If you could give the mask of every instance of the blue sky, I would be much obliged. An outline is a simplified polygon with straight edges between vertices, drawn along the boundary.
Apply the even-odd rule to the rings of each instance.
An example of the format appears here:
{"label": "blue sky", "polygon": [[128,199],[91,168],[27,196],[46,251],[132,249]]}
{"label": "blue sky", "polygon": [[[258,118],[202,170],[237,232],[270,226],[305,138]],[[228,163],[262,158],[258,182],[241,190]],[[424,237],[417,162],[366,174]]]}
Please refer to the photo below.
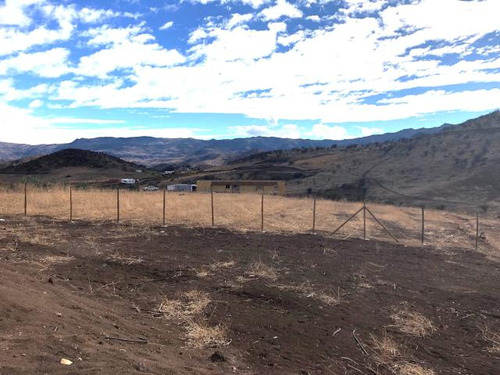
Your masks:
{"label": "blue sky", "polygon": [[320,139],[343,139],[408,128],[437,126],[445,122],[456,123],[500,108],[500,2],[496,0],[212,0],[0,0],[0,141],[35,144],[67,142],[80,137],[148,135],[161,137],[232,138],[256,135]]}

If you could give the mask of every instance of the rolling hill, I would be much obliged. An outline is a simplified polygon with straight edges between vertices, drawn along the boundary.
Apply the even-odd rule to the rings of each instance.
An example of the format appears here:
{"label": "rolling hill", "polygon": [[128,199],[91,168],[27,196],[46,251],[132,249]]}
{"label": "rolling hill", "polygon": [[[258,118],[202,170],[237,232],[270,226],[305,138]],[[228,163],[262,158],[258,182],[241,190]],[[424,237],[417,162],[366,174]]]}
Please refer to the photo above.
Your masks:
{"label": "rolling hill", "polygon": [[63,168],[78,167],[97,169],[118,169],[127,172],[132,172],[139,168],[138,165],[125,161],[113,156],[103,153],[69,148],[36,158],[32,158],[26,161],[22,160],[12,163],[8,166],[0,170],[0,173],[19,174],[40,174]]}
{"label": "rolling hill", "polygon": [[211,179],[239,178],[250,179],[286,179],[288,183],[288,192],[294,195],[313,194],[334,199],[369,200],[399,204],[424,205],[442,208],[466,208],[470,211],[479,208],[484,211],[500,208],[500,111],[492,113],[455,126],[447,127],[433,134],[423,134],[412,138],[395,141],[377,142],[367,145],[353,145],[346,147],[330,147],[322,149],[294,150],[285,150],[262,153],[236,160],[224,168],[212,169],[197,177]]}

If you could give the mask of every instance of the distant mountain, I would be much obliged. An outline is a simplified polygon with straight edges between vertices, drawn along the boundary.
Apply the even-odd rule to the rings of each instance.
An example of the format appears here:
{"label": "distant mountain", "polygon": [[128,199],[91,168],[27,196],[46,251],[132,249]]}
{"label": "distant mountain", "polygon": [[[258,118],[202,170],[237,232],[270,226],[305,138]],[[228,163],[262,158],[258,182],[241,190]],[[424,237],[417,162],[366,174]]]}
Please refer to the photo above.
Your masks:
{"label": "distant mountain", "polygon": [[0,161],[10,161],[32,156],[38,156],[69,148],[102,152],[119,157],[125,160],[151,166],[158,164],[181,165],[204,165],[213,166],[222,165],[229,161],[260,152],[320,147],[329,147],[333,145],[344,146],[355,144],[363,145],[369,143],[391,141],[406,138],[410,138],[420,134],[430,134],[442,131],[444,127],[425,129],[408,129],[397,132],[339,141],[323,140],[292,139],[272,137],[262,137],[242,138],[226,140],[201,140],[189,138],[163,138],[143,137],[123,138],[105,137],[89,139],[79,139],[67,144],[38,145],[34,146],[0,142]]}
{"label": "distant mountain", "polygon": [[0,173],[7,174],[43,174],[52,171],[65,168],[72,168],[107,169],[114,169],[126,172],[134,172],[138,167],[137,165],[103,153],[69,148],[36,158],[29,158],[26,160],[21,160],[12,163],[5,167],[0,169]]}

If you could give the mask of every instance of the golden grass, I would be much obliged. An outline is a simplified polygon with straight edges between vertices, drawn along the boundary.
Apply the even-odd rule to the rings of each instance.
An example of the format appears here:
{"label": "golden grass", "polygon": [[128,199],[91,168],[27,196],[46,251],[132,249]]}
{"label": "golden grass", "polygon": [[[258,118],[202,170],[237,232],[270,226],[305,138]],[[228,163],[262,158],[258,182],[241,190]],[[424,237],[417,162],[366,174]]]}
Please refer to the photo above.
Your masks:
{"label": "golden grass", "polygon": [[500,331],[497,331],[489,327],[485,326],[485,327],[481,329],[484,340],[488,342],[489,346],[488,349],[487,347],[488,352],[495,354],[500,354]]}
{"label": "golden grass", "polygon": [[211,275],[215,272],[219,271],[223,269],[232,268],[236,265],[235,261],[227,261],[225,262],[216,262],[211,264],[194,270],[195,271],[197,276],[201,278],[207,277]]}
{"label": "golden grass", "polygon": [[227,332],[226,328],[220,325],[211,326],[205,323],[198,323],[191,321],[187,327],[187,332],[186,336],[187,340],[187,345],[194,348],[215,347],[225,346],[229,344],[229,341],[227,339]]}
{"label": "golden grass", "polygon": [[435,373],[433,370],[425,368],[420,365],[406,362],[407,363],[402,363],[398,365],[397,366],[398,375],[434,375]]}
{"label": "golden grass", "polygon": [[180,300],[165,298],[158,308],[159,312],[169,319],[174,319],[183,323],[186,331],[185,339],[188,346],[197,348],[212,347],[228,345],[227,334],[226,328],[222,324],[210,325],[206,322],[200,319],[200,316],[212,301],[207,293],[197,290],[192,290],[182,295]]}
{"label": "golden grass", "polygon": [[397,328],[402,332],[413,336],[424,337],[434,333],[436,329],[431,320],[421,314],[417,312],[411,311],[406,308],[402,308],[394,311],[391,315],[391,318],[394,322],[393,326]]}
{"label": "golden grass", "polygon": [[273,281],[277,280],[279,276],[277,271],[274,267],[270,266],[260,260],[251,263],[248,268],[247,274],[252,277],[253,276],[264,278]]}
{"label": "golden grass", "polygon": [[374,353],[372,358],[373,358],[378,366],[383,366],[391,370],[391,372],[400,375],[434,375],[434,371],[426,368],[418,364],[410,362],[408,359],[409,355],[405,352],[403,347],[393,338],[385,332],[380,338],[371,334],[371,345],[370,347]]}
{"label": "golden grass", "polygon": [[323,291],[318,289],[313,285],[309,283],[305,283],[298,285],[289,285],[279,284],[275,286],[279,289],[294,292],[300,295],[305,298],[311,298],[324,304],[332,306],[337,305],[345,301],[343,300],[341,292],[339,287],[335,293],[327,293]]}
{"label": "golden grass", "polygon": [[[281,232],[304,233],[312,230],[313,200],[309,198],[292,198],[268,195],[264,199],[264,230],[270,232]],[[241,231],[251,231],[260,230],[261,220],[260,212],[261,196],[256,194],[214,194],[214,211],[215,225]],[[474,218],[435,210],[426,210],[426,242],[441,247],[458,246],[474,246],[475,224]],[[210,194],[198,193],[175,193],[169,192],[166,196],[166,224],[205,227],[211,226],[211,213]],[[120,222],[148,226],[162,225],[163,201],[163,191],[149,192],[120,190]],[[117,220],[117,191],[96,189],[82,190],[73,189],[73,220],[112,221]],[[369,203],[368,207],[378,218],[392,230],[402,243],[410,245],[420,244],[420,209]],[[60,220],[68,220],[70,216],[69,187],[53,187],[49,189],[38,189],[28,185],[28,216],[41,215]],[[318,199],[316,207],[316,231],[332,232],[363,205],[359,203],[341,202]],[[12,190],[0,189],[0,216],[24,215],[24,192],[22,187]],[[499,219],[481,218],[481,232],[485,232],[488,246],[500,250],[500,234],[497,230]],[[363,219],[361,213],[336,234],[340,237],[362,237]],[[392,240],[371,218],[367,214],[367,234],[368,238]]]}
{"label": "golden grass", "polygon": [[395,361],[399,360],[401,357],[401,346],[390,336],[385,333],[382,337],[371,335],[371,339],[372,343],[371,347],[375,353],[374,357],[378,365],[385,365],[390,367],[394,366]]}

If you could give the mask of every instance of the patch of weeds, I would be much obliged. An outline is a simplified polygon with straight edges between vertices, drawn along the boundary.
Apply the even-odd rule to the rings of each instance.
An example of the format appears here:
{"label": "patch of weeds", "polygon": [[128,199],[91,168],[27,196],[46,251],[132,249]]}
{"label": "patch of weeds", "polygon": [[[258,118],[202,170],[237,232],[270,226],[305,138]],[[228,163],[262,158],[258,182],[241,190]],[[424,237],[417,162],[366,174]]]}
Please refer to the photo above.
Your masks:
{"label": "patch of weeds", "polygon": [[403,309],[396,310],[391,314],[391,318],[395,324],[393,326],[397,328],[402,332],[410,335],[420,337],[424,337],[433,333],[437,330],[436,329],[431,320],[421,314],[417,312],[411,311],[406,308],[401,308]]}
{"label": "patch of weeds", "polygon": [[341,292],[340,288],[337,288],[337,292],[329,294],[322,291],[317,288],[309,283],[304,283],[298,286],[290,285],[275,285],[278,289],[290,291],[295,292],[301,295],[306,298],[311,298],[318,301],[330,306],[339,304],[344,302]]}
{"label": "patch of weeds", "polygon": [[275,268],[266,264],[260,260],[255,262],[251,263],[248,269],[248,274],[274,281],[278,279],[278,273]]}
{"label": "patch of weeds", "polygon": [[398,375],[433,375],[436,373],[431,369],[429,369],[425,368],[418,364],[406,362],[399,364],[396,366],[396,370]]}
{"label": "patch of weeds", "polygon": [[186,337],[188,346],[196,348],[213,347],[227,346],[230,343],[227,338],[227,329],[221,325],[210,326],[205,323],[198,323],[193,321],[189,321],[186,328],[187,332]]}
{"label": "patch of weeds", "polygon": [[482,335],[485,341],[489,342],[489,348],[488,346],[487,351],[493,354],[499,354],[500,352],[500,332],[493,329],[487,326],[486,326],[481,329]]}
{"label": "patch of weeds", "polygon": [[180,321],[184,324],[186,331],[185,337],[187,345],[196,348],[225,346],[229,344],[227,337],[227,329],[220,324],[212,326],[204,322],[199,322],[199,317],[212,301],[208,294],[197,290],[193,290],[182,295],[182,300],[168,299],[164,299],[158,309],[164,316],[170,319],[175,319]]}

